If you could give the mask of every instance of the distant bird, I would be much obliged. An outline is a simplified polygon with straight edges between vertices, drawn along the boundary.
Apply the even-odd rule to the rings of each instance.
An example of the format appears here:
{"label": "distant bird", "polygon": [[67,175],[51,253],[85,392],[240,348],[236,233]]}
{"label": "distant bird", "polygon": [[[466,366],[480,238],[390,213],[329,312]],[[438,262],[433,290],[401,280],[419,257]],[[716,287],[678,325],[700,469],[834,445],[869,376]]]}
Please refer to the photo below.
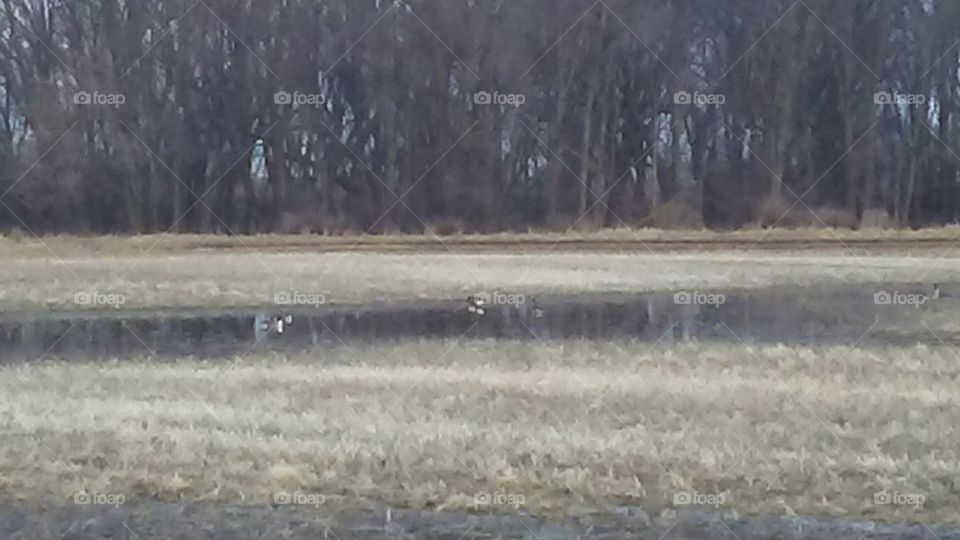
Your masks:
{"label": "distant bird", "polygon": [[272,332],[281,335],[285,332],[286,327],[293,325],[293,316],[289,314],[284,315],[276,315],[265,321],[261,321],[260,328],[263,331]]}
{"label": "distant bird", "polygon": [[541,319],[544,315],[544,309],[540,308],[536,298],[531,298],[532,308],[532,313],[534,318]]}
{"label": "distant bird", "polygon": [[544,310],[540,308],[536,298],[531,297],[528,300],[518,303],[515,307],[522,321],[529,321],[532,319],[541,319],[544,315]]}
{"label": "distant bird", "polygon": [[937,300],[948,295],[942,293],[941,288],[938,283],[933,283],[933,291],[931,297],[932,300]]}
{"label": "distant bird", "polygon": [[487,304],[486,299],[482,298],[478,295],[467,296],[466,300],[468,305],[467,309],[469,313],[473,313],[479,316],[485,315],[486,311],[484,307]]}

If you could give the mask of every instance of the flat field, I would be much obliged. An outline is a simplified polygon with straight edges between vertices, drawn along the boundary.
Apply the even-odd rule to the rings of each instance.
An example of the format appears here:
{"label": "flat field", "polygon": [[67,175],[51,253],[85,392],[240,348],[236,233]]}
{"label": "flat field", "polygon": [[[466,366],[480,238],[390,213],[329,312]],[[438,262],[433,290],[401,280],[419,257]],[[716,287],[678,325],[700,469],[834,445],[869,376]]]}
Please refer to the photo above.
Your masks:
{"label": "flat field", "polygon": [[512,235],[473,237],[366,237],[362,238],[286,237],[217,238],[213,237],[57,238],[0,241],[0,305],[5,312],[48,310],[90,310],[90,305],[77,304],[78,295],[122,298],[122,307],[130,309],[209,309],[271,306],[279,293],[311,295],[332,304],[456,299],[478,291],[507,291],[545,295],[632,293],[683,288],[747,288],[828,283],[921,282],[959,283],[960,227],[910,233],[883,231],[750,231],[734,233],[665,233],[661,231],[616,231],[586,235]]}
{"label": "flat field", "polygon": [[266,504],[285,493],[322,504],[327,509],[364,507],[377,501],[401,507],[514,512],[519,509],[567,515],[572,509],[608,509],[613,505],[663,507],[687,500],[711,510],[829,516],[899,522],[956,523],[960,494],[955,482],[960,472],[960,428],[956,423],[960,363],[952,349],[927,347],[877,348],[698,345],[568,341],[537,343],[481,341],[424,341],[349,349],[341,347],[291,357],[245,358],[207,364],[184,358],[174,363],[127,361],[108,363],[58,362],[0,367],[0,491],[19,500],[70,500],[77,493],[122,494],[127,502],[162,499],[227,504]]}
{"label": "flat field", "polygon": [[[0,350],[0,500],[53,509],[26,512],[41,528],[49,518],[67,531],[77,512],[100,508],[73,505],[77,497],[118,497],[145,515],[167,503],[196,506],[198,514],[229,514],[285,500],[332,517],[384,507],[439,511],[422,519],[439,525],[463,512],[511,516],[567,516],[625,508],[647,508],[662,532],[672,529],[676,510],[692,509],[746,515],[835,517],[856,530],[852,521],[958,525],[960,457],[960,358],[949,344],[960,339],[956,308],[960,278],[960,228],[916,232],[752,231],[723,234],[644,231],[468,237],[184,237],[0,239],[0,305],[6,326],[52,311],[76,311],[94,317],[122,307],[148,317],[153,309],[276,308],[276,295],[307,295],[333,305],[426,304],[487,290],[574,298],[659,291],[789,288],[785,300],[803,302],[805,287],[830,287],[830,331],[873,323],[871,339],[846,345],[745,343],[557,339],[541,341],[419,339],[318,347],[299,353],[258,352],[215,360],[124,357],[111,362],[47,355],[34,362],[3,362]],[[940,282],[948,297],[913,310],[895,306],[874,310],[869,297],[882,290],[929,293]],[[80,298],[123,298],[121,304],[91,305]],[[816,306],[791,303],[782,309],[814,314]],[[750,517],[736,531],[763,531]],[[291,523],[306,518],[286,505]]]}

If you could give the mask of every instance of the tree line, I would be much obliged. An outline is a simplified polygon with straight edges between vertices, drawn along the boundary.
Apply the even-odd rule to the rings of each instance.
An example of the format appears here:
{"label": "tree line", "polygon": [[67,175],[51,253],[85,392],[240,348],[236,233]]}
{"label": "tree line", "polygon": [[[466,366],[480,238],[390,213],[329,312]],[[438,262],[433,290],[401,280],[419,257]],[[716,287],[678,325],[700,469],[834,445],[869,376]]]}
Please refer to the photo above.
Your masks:
{"label": "tree line", "polygon": [[734,228],[744,226],[927,226],[957,221],[960,210],[960,2],[943,0],[335,0],[0,0],[0,229],[79,233],[436,232],[648,226]]}

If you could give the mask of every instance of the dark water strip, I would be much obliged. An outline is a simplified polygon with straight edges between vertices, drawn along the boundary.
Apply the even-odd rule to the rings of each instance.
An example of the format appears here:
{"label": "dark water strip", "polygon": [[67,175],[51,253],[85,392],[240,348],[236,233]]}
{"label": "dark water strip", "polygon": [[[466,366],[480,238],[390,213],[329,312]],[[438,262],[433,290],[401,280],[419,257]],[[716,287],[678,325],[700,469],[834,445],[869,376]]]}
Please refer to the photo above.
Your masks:
{"label": "dark water strip", "polygon": [[[882,317],[888,320],[917,315],[911,307],[877,306],[874,297],[876,287],[702,292],[699,300],[723,295],[720,305],[692,305],[677,301],[676,292],[598,297],[545,298],[534,304],[486,306],[482,317],[469,312],[466,301],[395,307],[325,307],[318,309],[208,313],[138,313],[86,312],[0,318],[0,360],[52,358],[106,359],[154,356],[226,357],[266,351],[286,353],[322,346],[378,341],[429,338],[478,338],[519,340],[584,339],[632,339],[648,341],[699,341],[811,343],[854,343]],[[274,316],[292,314],[294,323],[285,327],[282,336],[267,328]]]}

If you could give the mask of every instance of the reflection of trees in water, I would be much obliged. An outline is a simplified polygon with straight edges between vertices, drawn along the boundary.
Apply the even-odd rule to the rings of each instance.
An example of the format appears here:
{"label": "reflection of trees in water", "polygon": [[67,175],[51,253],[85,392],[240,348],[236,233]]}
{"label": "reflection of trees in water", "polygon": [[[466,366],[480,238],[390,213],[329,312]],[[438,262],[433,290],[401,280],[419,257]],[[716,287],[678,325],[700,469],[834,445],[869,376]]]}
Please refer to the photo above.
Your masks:
{"label": "reflection of trees in water", "polygon": [[[227,356],[266,350],[288,351],[353,342],[390,339],[445,338],[449,339],[492,338],[523,340],[624,338],[671,343],[713,339],[778,341],[859,338],[874,321],[876,310],[869,295],[842,294],[820,291],[802,298],[793,293],[755,293],[748,295],[727,295],[727,302],[719,306],[678,305],[671,294],[651,294],[620,301],[575,303],[558,299],[540,305],[543,315],[538,318],[535,305],[491,305],[482,318],[468,312],[459,304],[429,309],[335,310],[295,313],[296,322],[281,336],[271,335],[265,324],[271,315],[267,312],[242,316],[122,319],[112,318],[72,320],[68,317],[0,323],[0,355],[2,359],[65,355],[106,358],[113,357],[163,355]],[[883,319],[919,326],[918,318],[937,314],[887,310]]]}

